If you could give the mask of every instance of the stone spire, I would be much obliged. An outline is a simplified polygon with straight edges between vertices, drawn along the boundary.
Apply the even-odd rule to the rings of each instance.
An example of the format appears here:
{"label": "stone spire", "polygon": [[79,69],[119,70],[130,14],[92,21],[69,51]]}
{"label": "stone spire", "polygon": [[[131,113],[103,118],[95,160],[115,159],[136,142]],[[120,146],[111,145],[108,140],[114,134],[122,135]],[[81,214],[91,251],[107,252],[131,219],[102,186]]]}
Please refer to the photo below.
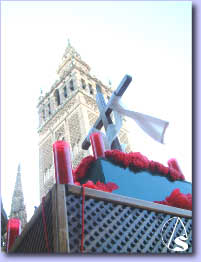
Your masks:
{"label": "stone spire", "polygon": [[70,47],[71,46],[69,37],[67,40],[68,42],[68,47]]}
{"label": "stone spire", "polygon": [[70,39],[68,39],[67,42],[67,46],[64,53],[63,57],[62,57],[64,61],[69,55],[79,58],[80,60],[81,58],[81,56],[80,55],[71,44],[70,41]]}
{"label": "stone spire", "polygon": [[62,61],[58,68],[57,73],[60,77],[62,79],[66,78],[66,76],[70,74],[75,67],[79,70],[80,70],[86,74],[88,74],[90,70],[90,69],[89,65],[85,63],[82,59],[80,55],[76,50],[71,44],[69,39],[68,38],[67,46],[64,53],[62,57]]}
{"label": "stone spire", "polygon": [[21,168],[19,163],[18,167],[17,174],[14,191],[13,193],[11,207],[10,218],[18,218],[21,220],[22,230],[27,222],[27,217],[26,208],[24,204],[24,199],[22,187],[21,178]]}

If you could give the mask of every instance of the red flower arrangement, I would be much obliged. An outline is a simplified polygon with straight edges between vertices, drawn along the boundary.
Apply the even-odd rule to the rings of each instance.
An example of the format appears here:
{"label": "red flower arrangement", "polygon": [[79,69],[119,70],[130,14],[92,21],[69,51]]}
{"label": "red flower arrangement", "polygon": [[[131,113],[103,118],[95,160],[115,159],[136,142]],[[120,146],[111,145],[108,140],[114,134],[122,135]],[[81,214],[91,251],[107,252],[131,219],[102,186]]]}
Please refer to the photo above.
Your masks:
{"label": "red flower arrangement", "polygon": [[89,168],[91,163],[95,161],[95,157],[93,156],[88,156],[84,158],[83,158],[81,162],[76,169],[73,170],[73,174],[74,182],[80,181],[78,180],[84,177],[88,168]]}
{"label": "red flower arrangement", "polygon": [[[174,162],[172,159],[168,161],[168,167],[165,166],[158,162],[150,160],[138,152],[125,153],[118,150],[110,150],[105,152],[105,158],[116,165],[126,168],[129,168],[134,171],[137,172],[144,170],[148,170],[153,174],[159,174],[165,176],[173,181],[178,180],[185,180],[184,176],[181,172],[175,159],[174,158]],[[179,189],[175,189],[170,196],[163,201],[153,201],[156,203],[192,210],[192,194],[182,194]],[[75,185],[80,185],[79,179],[84,178],[87,171],[91,164],[91,163],[95,161],[95,157],[91,156],[86,156],[81,162],[73,172],[74,181]],[[106,184],[102,183],[99,181],[95,184],[91,181],[87,181],[86,183],[81,186],[90,188],[107,192],[111,192],[119,188],[115,183],[110,182]]]}
{"label": "red flower arrangement", "polygon": [[172,158],[168,160],[168,165],[169,167],[174,169],[181,173],[181,170],[178,164],[176,159]]}
{"label": "red flower arrangement", "polygon": [[180,192],[180,189],[176,188],[178,189],[173,190],[170,196],[166,197],[166,199],[162,201],[153,201],[156,203],[165,205],[172,206],[185,209],[192,210],[192,195],[190,194],[184,194]]}
{"label": "red flower arrangement", "polygon": [[[94,189],[103,191],[107,192],[111,192],[119,188],[117,184],[116,186],[116,184],[112,182],[107,182],[109,183],[105,184],[99,181],[95,184],[94,185],[93,181],[89,181],[91,180],[87,181],[87,183],[83,184],[82,185],[82,186]],[[81,183],[77,182],[75,184],[80,186],[80,184]]]}
{"label": "red flower arrangement", "polygon": [[[105,156],[107,160],[113,163],[122,167],[127,168],[127,167],[136,172],[142,171],[143,170],[147,170],[151,172],[153,174],[159,174],[167,177],[173,181],[178,180],[185,180],[185,178],[178,168],[173,167],[177,164],[171,165],[169,163],[169,167],[167,167],[155,161],[151,161],[140,153],[138,152],[125,153],[118,150],[110,150],[105,152]],[[73,170],[74,182],[76,182],[80,179],[84,177],[88,168],[89,168],[91,163],[95,161],[95,158],[92,156],[86,156],[88,157],[84,158],[75,170]]]}

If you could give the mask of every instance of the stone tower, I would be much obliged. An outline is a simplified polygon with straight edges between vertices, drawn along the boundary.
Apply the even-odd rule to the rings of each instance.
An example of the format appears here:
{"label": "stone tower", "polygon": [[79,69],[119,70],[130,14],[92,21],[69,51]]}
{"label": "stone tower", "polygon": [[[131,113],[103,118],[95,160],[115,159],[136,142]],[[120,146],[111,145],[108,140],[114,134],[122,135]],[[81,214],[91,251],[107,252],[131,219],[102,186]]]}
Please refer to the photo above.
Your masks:
{"label": "stone tower", "polygon": [[[97,118],[99,114],[98,108],[96,104],[96,83],[100,86],[107,102],[112,92],[111,87],[106,86],[99,80],[95,76],[91,75],[89,65],[84,62],[79,54],[71,45],[68,40],[68,44],[57,72],[58,78],[51,87],[49,92],[44,95],[39,97],[38,109],[39,119],[39,127],[38,131],[39,135],[39,172],[40,194],[40,199],[48,192],[55,182],[53,154],[52,146],[54,141],[63,139],[69,142],[71,146],[71,152],[73,168],[77,166],[84,157],[92,153],[91,148],[87,151],[81,149],[81,145],[85,137]],[[120,142],[127,145],[126,151],[130,151],[130,147],[126,129],[127,128],[122,128],[119,135]],[[125,119],[123,125],[125,127]]]}
{"label": "stone tower", "polygon": [[21,224],[22,228],[23,229],[27,222],[27,217],[26,208],[24,204],[24,199],[22,187],[21,178],[21,170],[20,165],[19,163],[18,167],[16,180],[13,194],[12,199],[11,207],[10,218],[18,218],[21,220]]}

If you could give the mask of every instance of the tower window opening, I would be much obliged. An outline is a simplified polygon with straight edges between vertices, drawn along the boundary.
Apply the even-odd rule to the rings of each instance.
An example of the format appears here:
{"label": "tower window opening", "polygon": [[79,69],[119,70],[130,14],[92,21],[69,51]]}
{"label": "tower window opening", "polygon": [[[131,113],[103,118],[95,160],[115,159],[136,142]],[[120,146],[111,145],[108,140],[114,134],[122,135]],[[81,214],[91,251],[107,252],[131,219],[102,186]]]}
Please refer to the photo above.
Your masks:
{"label": "tower window opening", "polygon": [[64,97],[67,98],[67,90],[66,86],[65,85],[63,89],[64,95]]}
{"label": "tower window opening", "polygon": [[73,92],[74,88],[73,80],[70,80],[70,88]]}
{"label": "tower window opening", "polygon": [[54,166],[50,165],[49,167],[45,168],[44,173],[43,172],[44,176],[43,174],[44,184],[50,179],[54,178],[53,174],[53,170],[52,167]]}
{"label": "tower window opening", "polygon": [[92,85],[90,84],[89,84],[89,88],[90,94],[91,94],[95,93],[93,91]]}
{"label": "tower window opening", "polygon": [[57,105],[58,107],[60,104],[60,96],[59,91],[57,88],[55,92],[55,97]]}
{"label": "tower window opening", "polygon": [[42,119],[45,120],[45,110],[43,108],[42,113]]}
{"label": "tower window opening", "polygon": [[84,90],[86,88],[86,84],[84,79],[81,79],[82,87]]}
{"label": "tower window opening", "polygon": [[48,107],[48,112],[50,116],[51,114],[51,107],[49,102]]}

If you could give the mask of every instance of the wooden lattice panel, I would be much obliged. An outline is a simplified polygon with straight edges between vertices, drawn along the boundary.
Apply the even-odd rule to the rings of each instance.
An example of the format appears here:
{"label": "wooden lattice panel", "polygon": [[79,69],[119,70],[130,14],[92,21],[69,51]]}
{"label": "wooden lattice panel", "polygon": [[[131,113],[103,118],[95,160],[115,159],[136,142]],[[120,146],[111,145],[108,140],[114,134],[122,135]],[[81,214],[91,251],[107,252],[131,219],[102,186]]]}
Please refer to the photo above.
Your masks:
{"label": "wooden lattice panel", "polygon": [[[113,203],[106,201],[102,201],[87,197],[85,201],[85,236],[84,243],[85,253],[172,253],[165,245],[162,240],[161,231],[164,224],[175,215],[170,215],[133,207]],[[69,235],[70,253],[80,253],[81,239],[81,197],[72,194],[68,194],[67,199],[67,208]],[[187,231],[188,238],[187,242],[189,248],[185,251],[188,253],[192,253],[192,234],[191,230],[192,220],[188,218],[181,218]],[[164,226],[163,237],[166,244],[171,236],[175,223],[174,219]],[[175,238],[181,235],[183,228],[180,224],[176,227]],[[172,244],[168,247],[173,248]]]}

